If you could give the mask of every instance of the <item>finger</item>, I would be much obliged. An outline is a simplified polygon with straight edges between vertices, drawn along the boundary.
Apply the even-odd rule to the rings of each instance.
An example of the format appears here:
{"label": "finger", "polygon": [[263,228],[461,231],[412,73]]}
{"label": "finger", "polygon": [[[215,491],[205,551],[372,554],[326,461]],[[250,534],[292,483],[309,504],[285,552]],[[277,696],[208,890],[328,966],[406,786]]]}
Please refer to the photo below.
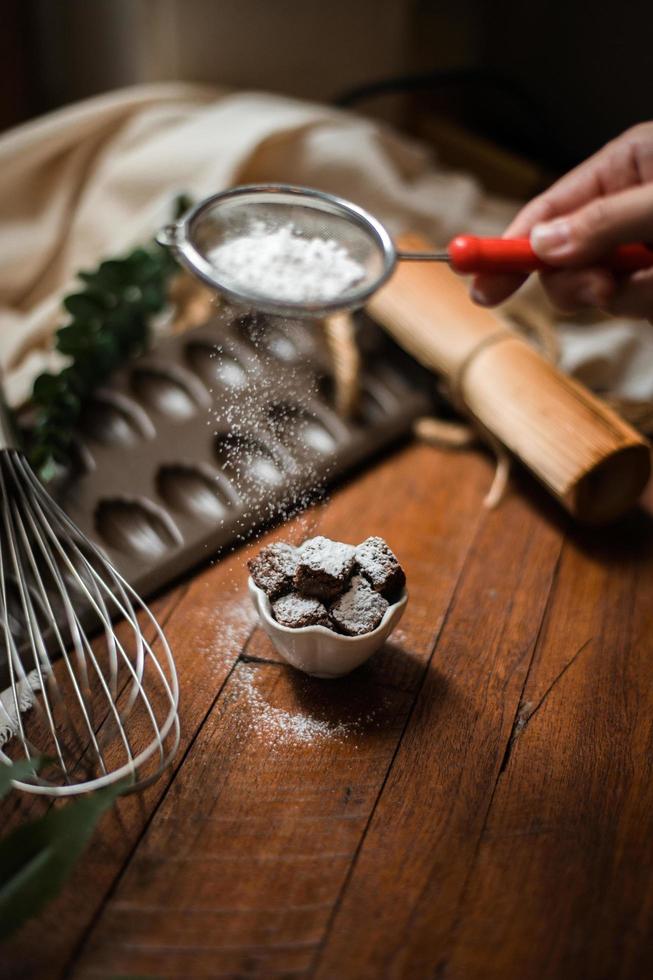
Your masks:
{"label": "finger", "polygon": [[599,268],[588,268],[580,270],[561,269],[541,274],[541,281],[553,305],[563,313],[572,313],[586,308],[607,309],[617,289],[615,278],[606,270]]}
{"label": "finger", "polygon": [[556,265],[580,266],[598,261],[620,243],[653,240],[653,183],[621,191],[604,198],[595,199],[575,212],[549,222],[534,225],[530,237],[533,248],[542,259]]}
{"label": "finger", "polygon": [[629,185],[620,166],[610,180],[606,178],[610,170],[608,156],[612,156],[614,151],[607,152],[609,147],[605,147],[560,178],[543,193],[529,202],[517,215],[505,233],[505,237],[519,237],[528,234],[537,223],[546,222],[575,210],[606,193],[606,186],[613,182],[615,191]]}
{"label": "finger", "polygon": [[502,302],[506,299],[521,286],[527,277],[518,275],[496,274],[481,274],[473,278],[470,292],[472,300],[480,306],[494,306]]}
{"label": "finger", "polygon": [[653,270],[643,270],[632,275],[624,283],[619,285],[607,304],[604,308],[614,315],[649,319],[653,321]]}
{"label": "finger", "polygon": [[593,157],[561,178],[543,193],[529,202],[517,215],[505,233],[505,237],[519,237],[528,235],[533,227],[540,223],[547,222],[577,209],[600,195],[601,189]]}
{"label": "finger", "polygon": [[646,123],[633,128],[607,144],[593,155],[557,180],[553,185],[523,208],[512,222],[509,232],[515,236],[528,234],[534,225],[577,210],[594,199],[618,192],[653,180],[653,123]]}

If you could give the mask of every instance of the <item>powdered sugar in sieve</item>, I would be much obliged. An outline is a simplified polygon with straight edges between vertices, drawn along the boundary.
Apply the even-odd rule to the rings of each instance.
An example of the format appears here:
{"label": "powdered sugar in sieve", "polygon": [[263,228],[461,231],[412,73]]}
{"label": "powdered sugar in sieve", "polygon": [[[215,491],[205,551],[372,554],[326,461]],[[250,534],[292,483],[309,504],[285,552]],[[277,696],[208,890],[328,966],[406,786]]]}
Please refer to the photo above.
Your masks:
{"label": "powdered sugar in sieve", "polygon": [[208,252],[208,257],[222,282],[240,292],[250,295],[259,295],[276,301],[296,303],[326,302],[337,298],[365,277],[365,268],[349,254],[345,247],[332,238],[308,237],[302,235],[292,223],[270,228],[262,221],[254,221],[246,233],[227,239]]}

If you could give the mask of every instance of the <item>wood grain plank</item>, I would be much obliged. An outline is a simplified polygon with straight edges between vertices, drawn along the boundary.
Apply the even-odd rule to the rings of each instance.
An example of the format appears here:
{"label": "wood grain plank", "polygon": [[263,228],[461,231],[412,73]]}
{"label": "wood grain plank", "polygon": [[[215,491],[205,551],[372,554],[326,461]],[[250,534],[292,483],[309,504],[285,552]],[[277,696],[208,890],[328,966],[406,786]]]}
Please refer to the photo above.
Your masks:
{"label": "wood grain plank", "polygon": [[561,546],[560,531],[523,496],[514,495],[485,520],[476,539],[410,721],[324,945],[316,959],[318,978],[335,977],[344,962],[350,977],[432,976],[449,935],[481,834],[546,605]]}
{"label": "wood grain plank", "polygon": [[[398,549],[408,573],[411,601],[396,640],[350,678],[328,683],[307,678],[273,660],[268,640],[258,630],[247,649],[248,662],[239,662],[86,945],[74,975],[93,976],[101,966],[115,975],[240,975],[308,969],[327,926],[395,752],[478,524],[486,519],[480,506],[488,475],[487,463],[474,457],[445,455],[416,445],[353,483],[334,498],[320,519],[319,532],[347,540],[359,540],[371,533],[382,533]],[[306,740],[296,718],[326,727]],[[167,910],[175,921],[163,931]],[[296,965],[285,962],[291,945]],[[161,936],[174,936],[174,942],[161,945]]]}
{"label": "wood grain plank", "polygon": [[[411,697],[401,691],[389,697],[385,687],[379,693],[385,713],[379,730],[362,741],[360,732],[319,736],[308,743],[282,733],[275,723],[262,725],[262,704],[289,718],[306,714],[309,699],[320,697],[318,681],[307,685],[297,703],[296,679],[289,668],[272,664],[238,665],[214,714],[205,727],[170,796],[136,854],[114,901],[109,903],[77,974],[85,977],[87,964],[104,964],[109,971],[159,975],[198,971],[195,955],[213,954],[213,967],[218,973],[232,968],[234,952],[239,948],[242,956],[234,975],[247,971],[253,955],[290,945],[315,952],[378,789],[372,778],[374,763],[395,741]],[[347,691],[332,692],[330,706],[323,705],[322,717],[335,728],[369,710],[370,684],[359,685],[357,704]],[[325,789],[325,773],[342,781]]]}
{"label": "wood grain plank", "polygon": [[653,519],[641,513],[611,530],[579,534],[566,547],[541,643],[524,695],[519,730],[496,793],[456,935],[441,972],[447,978],[594,978],[638,980],[653,973],[653,762]]}

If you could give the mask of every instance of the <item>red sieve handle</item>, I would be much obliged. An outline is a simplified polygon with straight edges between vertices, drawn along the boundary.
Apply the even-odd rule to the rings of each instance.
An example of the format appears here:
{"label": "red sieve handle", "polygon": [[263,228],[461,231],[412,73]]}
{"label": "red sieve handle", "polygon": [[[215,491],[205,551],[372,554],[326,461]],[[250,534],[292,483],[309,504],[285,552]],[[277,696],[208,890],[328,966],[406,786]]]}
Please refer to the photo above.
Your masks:
{"label": "red sieve handle", "polygon": [[[487,272],[525,273],[552,268],[537,256],[527,238],[512,239],[506,238],[483,238],[470,235],[459,235],[450,242],[447,249],[451,266],[457,272],[465,274]],[[616,272],[629,272],[653,267],[653,249],[639,243],[620,245],[599,264]]]}

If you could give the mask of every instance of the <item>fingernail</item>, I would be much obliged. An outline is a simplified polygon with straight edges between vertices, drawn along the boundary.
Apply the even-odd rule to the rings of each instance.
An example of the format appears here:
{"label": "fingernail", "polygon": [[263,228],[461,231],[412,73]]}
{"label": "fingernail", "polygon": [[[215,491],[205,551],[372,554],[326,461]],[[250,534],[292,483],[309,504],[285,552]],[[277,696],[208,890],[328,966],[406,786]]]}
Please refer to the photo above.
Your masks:
{"label": "fingernail", "polygon": [[471,299],[478,305],[483,306],[487,306],[491,304],[489,298],[483,290],[478,287],[474,286],[470,292]]}
{"label": "fingernail", "polygon": [[593,283],[588,283],[579,287],[577,291],[577,297],[579,302],[584,306],[593,307],[600,305],[603,299],[601,290]]}
{"label": "fingernail", "polygon": [[565,254],[571,242],[571,228],[567,219],[558,219],[551,222],[536,224],[531,231],[530,239],[533,249],[543,257],[552,257]]}

